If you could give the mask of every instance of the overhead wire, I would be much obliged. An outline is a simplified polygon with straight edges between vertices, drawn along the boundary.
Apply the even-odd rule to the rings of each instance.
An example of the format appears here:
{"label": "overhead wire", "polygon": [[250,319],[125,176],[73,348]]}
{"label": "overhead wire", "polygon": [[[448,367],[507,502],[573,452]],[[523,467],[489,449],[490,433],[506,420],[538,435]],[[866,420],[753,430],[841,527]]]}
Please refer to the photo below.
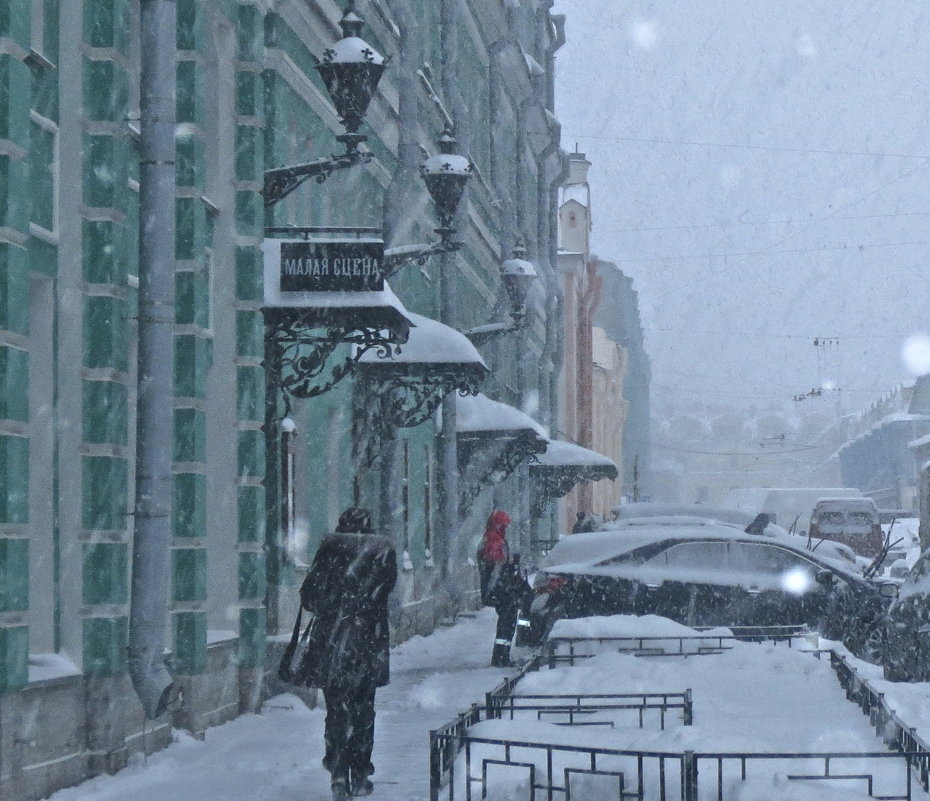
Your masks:
{"label": "overhead wire", "polygon": [[[781,219],[778,220],[744,221],[728,223],[710,223],[690,225],[680,225],[645,227],[612,229],[614,233],[654,232],[676,230],[699,230],[713,228],[748,227],[757,227],[775,225],[790,225],[802,221],[794,219]],[[930,210],[917,212],[899,212],[883,214],[841,216],[833,219],[852,221],[856,220],[883,219],[905,217],[930,216]]]}
{"label": "overhead wire", "polygon": [[571,140],[597,140],[649,144],[661,144],[753,150],[820,155],[834,155],[877,158],[893,158],[930,160],[930,154],[920,154],[874,151],[863,151],[820,148],[808,148],[774,145],[712,142],[707,141],[658,138],[615,136],[608,136],[596,134],[587,134],[583,135],[565,135]]}

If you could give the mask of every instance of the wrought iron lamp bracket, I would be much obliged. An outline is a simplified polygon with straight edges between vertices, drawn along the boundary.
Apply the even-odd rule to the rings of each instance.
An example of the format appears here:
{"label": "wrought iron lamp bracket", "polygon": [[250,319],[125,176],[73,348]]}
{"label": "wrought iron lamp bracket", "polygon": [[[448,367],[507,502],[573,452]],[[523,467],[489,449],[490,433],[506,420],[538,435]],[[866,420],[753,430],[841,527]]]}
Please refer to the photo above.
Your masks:
{"label": "wrought iron lamp bracket", "polygon": [[357,149],[358,144],[366,138],[362,136],[348,134],[337,138],[346,142],[346,151],[341,155],[334,155],[305,163],[266,170],[264,174],[264,185],[261,193],[264,199],[264,205],[267,209],[282,200],[306,181],[313,177],[318,183],[323,183],[334,172],[370,162],[374,154],[368,150],[362,151]]}
{"label": "wrought iron lamp bracket", "polygon": [[396,248],[388,249],[385,253],[385,277],[390,278],[401,268],[414,263],[423,267],[432,256],[456,252],[462,248],[463,243],[459,241],[450,239],[444,239],[440,241],[427,244],[410,246],[400,246]]}
{"label": "wrought iron lamp bracket", "polygon": [[511,323],[498,323],[481,326],[463,332],[475,347],[480,347],[486,344],[495,338],[505,334],[513,333],[522,330],[524,326],[524,319],[516,319]]}
{"label": "wrought iron lamp bracket", "polygon": [[[287,396],[306,399],[315,397],[326,392],[349,374],[363,354],[375,348],[380,358],[389,358],[398,346],[385,336],[383,328],[360,326],[332,326],[324,328],[314,327],[298,315],[266,315],[266,341],[270,351],[277,383]],[[354,345],[353,354],[334,364],[331,358],[336,349],[343,344]]]}

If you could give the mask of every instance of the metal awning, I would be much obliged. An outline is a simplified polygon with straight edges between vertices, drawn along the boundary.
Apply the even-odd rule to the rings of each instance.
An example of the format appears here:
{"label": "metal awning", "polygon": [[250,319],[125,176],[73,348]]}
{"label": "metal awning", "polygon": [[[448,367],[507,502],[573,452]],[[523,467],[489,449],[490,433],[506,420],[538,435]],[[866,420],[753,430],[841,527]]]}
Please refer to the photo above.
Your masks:
{"label": "metal awning", "polygon": [[453,391],[476,394],[481,383],[490,372],[479,352],[464,334],[442,323],[424,316],[407,312],[413,326],[405,345],[391,353],[383,353],[376,349],[363,353],[358,362],[359,377],[366,385],[372,397],[378,399],[378,421],[382,426],[411,427],[424,423],[434,412],[444,397]]}
{"label": "metal awning", "polygon": [[576,444],[558,440],[550,440],[546,450],[530,468],[536,473],[574,472],[583,480],[597,481],[605,478],[615,480],[618,476],[618,468],[612,460],[601,454]]}
{"label": "metal awning", "polygon": [[458,458],[461,479],[460,510],[463,516],[482,489],[505,479],[524,461],[535,459],[546,450],[549,440],[545,429],[525,413],[507,404],[492,400],[480,393],[473,397],[456,397]]}
{"label": "metal awning", "polygon": [[554,499],[563,497],[582,481],[597,481],[607,478],[615,481],[619,474],[616,464],[606,456],[573,443],[555,440],[551,440],[544,454],[540,455],[537,461],[530,465],[531,489],[532,495],[531,516],[540,516],[548,503]]}

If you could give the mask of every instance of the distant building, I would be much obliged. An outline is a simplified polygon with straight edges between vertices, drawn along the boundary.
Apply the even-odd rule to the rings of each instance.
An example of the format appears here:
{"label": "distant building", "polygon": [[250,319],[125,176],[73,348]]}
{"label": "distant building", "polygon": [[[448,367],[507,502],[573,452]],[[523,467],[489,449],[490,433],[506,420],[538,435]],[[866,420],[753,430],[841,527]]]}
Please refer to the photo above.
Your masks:
{"label": "distant building", "polygon": [[564,360],[561,378],[562,402],[559,424],[562,436],[609,457],[617,464],[621,476],[616,483],[583,484],[567,496],[562,519],[566,529],[571,527],[577,511],[592,512],[606,518],[623,497],[647,497],[650,492],[650,450],[649,361],[645,351],[637,297],[631,281],[613,262],[600,260],[591,253],[592,210],[588,174],[591,164],[582,152],[569,153],[569,175],[562,188],[559,209],[559,264],[564,302]]}
{"label": "distant building", "polygon": [[869,426],[838,450],[842,480],[845,485],[857,487],[866,495],[873,498],[880,508],[917,509],[918,472],[913,449],[909,449],[909,444],[930,434],[930,375],[919,377],[912,387],[900,387],[874,404],[861,416],[862,424]]}
{"label": "distant building", "polygon": [[644,334],[640,315],[638,294],[633,287],[633,281],[614,262],[597,260],[597,274],[601,282],[601,300],[594,312],[593,323],[602,329],[607,337],[623,350],[625,361],[622,384],[622,394],[625,413],[622,428],[620,451],[622,463],[618,462],[621,472],[619,492],[621,497],[629,500],[649,498],[653,495],[651,433],[651,363],[645,349]]}

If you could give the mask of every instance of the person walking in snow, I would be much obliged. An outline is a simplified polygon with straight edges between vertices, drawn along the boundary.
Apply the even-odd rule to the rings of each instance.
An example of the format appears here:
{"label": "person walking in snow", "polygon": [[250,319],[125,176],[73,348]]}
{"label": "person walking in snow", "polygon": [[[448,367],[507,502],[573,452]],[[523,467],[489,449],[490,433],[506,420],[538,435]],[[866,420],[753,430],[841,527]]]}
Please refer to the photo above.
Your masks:
{"label": "person walking in snow", "polygon": [[489,594],[498,616],[491,661],[491,665],[497,667],[507,667],[511,665],[510,653],[520,613],[528,611],[528,606],[532,599],[532,592],[520,566],[520,554],[515,554],[503,564],[489,585]]}
{"label": "person walking in snow", "polygon": [[509,547],[506,541],[506,530],[511,521],[510,517],[504,510],[495,510],[489,517],[477,553],[480,593],[482,606],[494,605],[488,594],[489,587],[496,574],[500,573],[501,566],[509,560]]}
{"label": "person walking in snow", "polygon": [[315,616],[310,626],[309,643],[300,672],[303,681],[322,690],[326,706],[324,767],[331,773],[332,801],[345,801],[351,796],[364,796],[373,792],[371,756],[373,745],[375,715],[374,704],[376,688],[389,683],[389,651],[388,598],[396,583],[397,569],[395,548],[388,538],[373,534],[369,510],[353,507],[342,513],[334,533],[323,538],[300,592],[302,606]]}

